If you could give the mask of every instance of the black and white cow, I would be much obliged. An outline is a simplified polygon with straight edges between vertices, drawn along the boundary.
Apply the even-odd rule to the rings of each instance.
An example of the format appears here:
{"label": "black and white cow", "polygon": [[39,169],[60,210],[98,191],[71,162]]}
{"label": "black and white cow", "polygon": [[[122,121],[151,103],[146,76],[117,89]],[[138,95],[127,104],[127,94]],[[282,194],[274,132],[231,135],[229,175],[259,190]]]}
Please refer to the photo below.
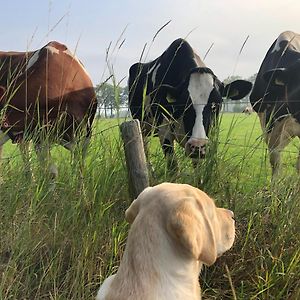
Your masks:
{"label": "black and white cow", "polygon": [[[269,150],[273,176],[278,173],[280,161],[280,153],[287,145],[293,137],[300,136],[300,35],[291,31],[287,31],[280,34],[268,51],[259,70],[250,98],[251,103],[254,109],[258,114],[262,128],[265,133],[265,137]],[[300,154],[297,163],[297,170],[300,171]]]}
{"label": "black and white cow", "polygon": [[250,92],[252,85],[249,81],[238,80],[226,86],[217,78],[211,69],[207,68],[201,59],[194,51],[187,41],[183,39],[176,39],[161,56],[148,63],[137,63],[131,66],[129,73],[129,105],[133,118],[140,119],[144,137],[153,132],[159,137],[165,156],[173,159],[175,139],[185,150],[187,155],[193,158],[203,158],[205,154],[205,146],[208,142],[208,137],[211,126],[218,115],[222,104],[222,95],[234,100],[241,99]]}

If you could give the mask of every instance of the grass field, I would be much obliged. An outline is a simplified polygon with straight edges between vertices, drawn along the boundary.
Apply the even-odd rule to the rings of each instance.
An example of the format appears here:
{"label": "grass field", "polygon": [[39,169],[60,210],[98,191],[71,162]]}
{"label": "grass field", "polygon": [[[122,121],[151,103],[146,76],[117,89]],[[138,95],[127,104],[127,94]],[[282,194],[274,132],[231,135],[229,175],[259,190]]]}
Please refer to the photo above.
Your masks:
{"label": "grass field", "polygon": [[[55,189],[44,170],[38,164],[34,154],[30,152],[26,163],[32,169],[32,177],[26,174],[24,164],[15,145],[5,145],[1,169],[0,196],[0,300],[9,299],[94,299],[100,284],[107,276],[117,271],[118,265],[124,249],[129,225],[124,220],[124,212],[130,203],[123,150],[117,124],[123,120],[98,120],[95,126],[94,133],[83,171],[83,182],[79,174],[80,164],[72,163],[68,152],[60,147],[53,147],[53,158],[58,163],[59,174]],[[156,138],[151,142],[151,161],[154,172],[151,181],[153,185],[164,181],[183,182],[198,186],[211,195],[219,206],[230,208],[235,212],[237,235],[234,247],[217,261],[213,267],[203,269],[200,277],[203,299],[300,299],[300,214],[299,179],[294,168],[298,150],[298,141],[293,142],[284,152],[282,175],[274,182],[270,182],[270,167],[258,120],[255,115],[223,114],[219,134],[215,133],[208,157],[194,170],[180,147],[176,148],[181,173],[172,176],[167,172],[164,159]]]}

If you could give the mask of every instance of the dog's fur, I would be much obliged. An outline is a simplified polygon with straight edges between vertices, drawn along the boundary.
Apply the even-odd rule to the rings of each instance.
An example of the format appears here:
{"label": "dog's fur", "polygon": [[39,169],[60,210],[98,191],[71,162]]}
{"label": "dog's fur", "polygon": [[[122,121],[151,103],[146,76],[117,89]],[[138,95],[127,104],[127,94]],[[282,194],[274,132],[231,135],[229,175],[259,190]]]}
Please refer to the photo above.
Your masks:
{"label": "dog's fur", "polygon": [[204,192],[189,185],[181,184],[164,183],[153,187],[146,188],[130,206],[126,211],[125,218],[131,225],[125,251],[117,273],[111,276],[105,280],[98,293],[96,300],[197,300],[201,299],[201,294],[198,277],[203,263],[211,266],[221,254],[230,249],[233,244],[235,235],[235,228],[232,211],[216,207],[213,200]]}

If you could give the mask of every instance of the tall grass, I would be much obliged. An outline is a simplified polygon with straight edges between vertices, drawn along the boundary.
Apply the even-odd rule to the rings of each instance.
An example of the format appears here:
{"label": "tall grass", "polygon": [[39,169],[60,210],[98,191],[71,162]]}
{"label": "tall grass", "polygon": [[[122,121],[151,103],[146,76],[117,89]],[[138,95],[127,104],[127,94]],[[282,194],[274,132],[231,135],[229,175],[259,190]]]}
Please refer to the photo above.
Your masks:
{"label": "tall grass", "polygon": [[[124,212],[131,202],[128,193],[127,175],[117,123],[123,121],[99,120],[96,124],[83,171],[83,179],[78,175],[80,166],[72,163],[68,152],[60,147],[55,147],[52,152],[60,170],[54,190],[46,170],[41,168],[33,152],[29,152],[32,177],[25,173],[25,166],[14,145],[5,145],[1,169],[0,198],[0,299],[93,299],[100,284],[105,278],[116,271],[125,246],[128,227],[124,220]],[[155,172],[151,179],[152,185],[164,181],[183,182],[198,186],[215,198],[217,204],[234,210],[236,219],[237,235],[234,247],[209,268],[204,268],[200,280],[204,299],[289,299],[300,299],[300,223],[299,181],[293,166],[296,154],[285,153],[283,174],[276,182],[270,183],[270,171],[264,143],[258,138],[261,134],[257,118],[226,114],[222,118],[220,129],[214,137],[207,159],[201,162],[197,169],[193,168],[189,159],[185,157],[182,148],[176,147],[176,154],[179,161],[179,173],[171,175],[166,170],[166,164],[156,139],[152,139],[150,157]],[[295,145],[291,145],[287,151],[295,152]],[[111,129],[102,132],[106,127]]]}

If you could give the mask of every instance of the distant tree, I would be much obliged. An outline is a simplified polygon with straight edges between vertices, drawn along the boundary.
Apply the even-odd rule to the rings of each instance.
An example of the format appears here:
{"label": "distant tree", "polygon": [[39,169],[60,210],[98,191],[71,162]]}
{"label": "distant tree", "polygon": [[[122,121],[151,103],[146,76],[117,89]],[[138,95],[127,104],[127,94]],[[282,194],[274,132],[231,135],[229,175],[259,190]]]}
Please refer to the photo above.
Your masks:
{"label": "distant tree", "polygon": [[114,115],[114,112],[119,112],[120,108],[121,108],[127,104],[128,98],[128,91],[127,87],[115,86],[109,83],[105,83],[97,85],[95,89],[98,103],[98,106],[99,112],[104,112],[104,116],[108,118],[108,110],[110,115],[110,116]]}
{"label": "distant tree", "polygon": [[245,80],[247,80],[253,83],[254,83],[257,76],[257,73],[254,74],[250,76],[250,77]]}

